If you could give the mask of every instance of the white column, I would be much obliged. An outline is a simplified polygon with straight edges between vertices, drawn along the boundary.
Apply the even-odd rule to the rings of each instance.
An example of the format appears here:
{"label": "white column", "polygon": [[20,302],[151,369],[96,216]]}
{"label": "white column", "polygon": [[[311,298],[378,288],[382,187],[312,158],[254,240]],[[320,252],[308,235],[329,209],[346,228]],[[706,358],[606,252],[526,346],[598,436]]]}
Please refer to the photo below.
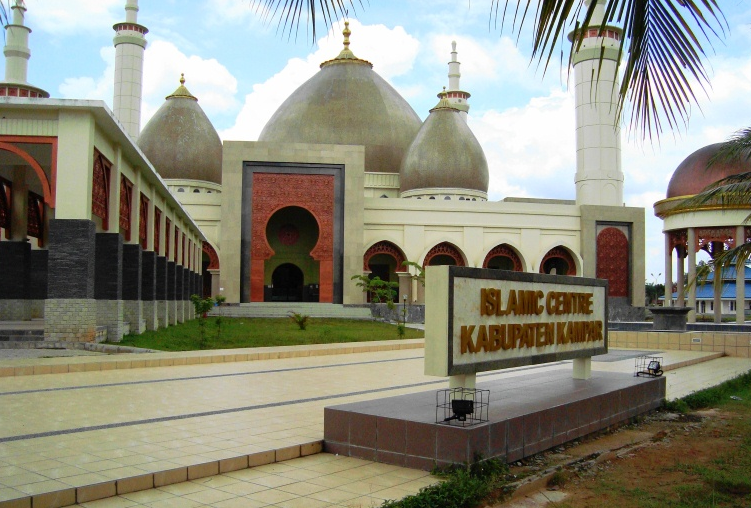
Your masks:
{"label": "white column", "polygon": [[[745,321],[745,260],[738,260],[736,263],[736,322],[742,325]],[[743,244],[745,241],[745,227],[741,225],[736,227],[735,244],[737,246]]]}
{"label": "white column", "polygon": [[[621,166],[621,151],[620,128],[616,122],[619,83],[617,71],[617,63],[619,58],[620,30],[615,27],[608,27],[610,36],[597,37],[582,32],[583,41],[573,58],[575,85],[575,97],[577,168],[575,178],[577,204],[615,206],[623,206],[623,174]],[[590,22],[592,29],[600,28],[603,18],[602,0],[598,4]],[[585,4],[589,4],[594,0],[587,0]],[[575,37],[572,44],[578,44]]]}
{"label": "white column", "polygon": [[28,40],[31,30],[24,25],[25,12],[26,10],[25,5],[14,2],[11,8],[12,12],[12,21],[6,28],[6,44],[4,50],[4,54],[6,59],[5,78],[6,82],[22,84],[27,83],[27,76],[28,62],[31,54],[29,49]]}
{"label": "white column", "polygon": [[687,246],[688,268],[688,283],[690,284],[688,297],[689,297],[688,306],[692,309],[688,315],[688,322],[692,323],[696,323],[696,288],[697,284],[696,277],[696,246],[695,229],[691,227],[687,229]]}
{"label": "white column", "polygon": [[684,257],[680,251],[677,256],[677,300],[676,307],[685,307],[685,302],[684,289],[685,283],[684,272],[685,268]]}
{"label": "white column", "polygon": [[664,283],[665,287],[664,306],[672,306],[672,252],[669,232],[665,232],[665,263],[664,267],[665,273],[665,279]]}
{"label": "white column", "polygon": [[[722,272],[718,273],[716,268],[714,274],[715,280],[713,286],[713,296],[714,318],[714,323],[722,323],[722,302],[721,298],[722,288]],[[713,256],[715,256],[715,246],[719,244],[723,246],[724,250],[724,244],[720,242],[712,242],[711,247]]]}
{"label": "white column", "polygon": [[126,22],[115,24],[116,35],[113,40],[116,49],[115,64],[115,76],[113,106],[115,116],[120,120],[128,134],[134,139],[138,137],[140,130],[143,64],[144,51],[147,44],[145,37],[149,30],[137,23],[138,0],[126,0]]}

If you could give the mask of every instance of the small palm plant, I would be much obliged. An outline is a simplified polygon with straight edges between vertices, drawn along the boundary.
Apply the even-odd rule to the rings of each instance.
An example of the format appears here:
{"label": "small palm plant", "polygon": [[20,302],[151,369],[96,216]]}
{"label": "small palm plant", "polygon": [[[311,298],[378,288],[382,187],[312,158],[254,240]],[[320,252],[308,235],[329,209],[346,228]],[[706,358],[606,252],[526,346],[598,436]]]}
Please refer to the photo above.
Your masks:
{"label": "small palm plant", "polygon": [[299,313],[293,311],[289,311],[289,318],[298,326],[300,330],[306,330],[307,324],[310,316]]}

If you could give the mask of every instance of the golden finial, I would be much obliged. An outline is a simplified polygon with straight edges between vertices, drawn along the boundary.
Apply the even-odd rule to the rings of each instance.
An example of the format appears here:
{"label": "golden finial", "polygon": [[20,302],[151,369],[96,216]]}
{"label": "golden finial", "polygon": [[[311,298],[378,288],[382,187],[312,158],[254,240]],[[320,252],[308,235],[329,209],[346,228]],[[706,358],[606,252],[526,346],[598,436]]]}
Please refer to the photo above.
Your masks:
{"label": "golden finial", "polygon": [[197,98],[192,95],[185,86],[186,81],[184,77],[184,73],[181,73],[181,77],[179,81],[180,85],[172,94],[166,97],[166,99],[177,98],[186,98],[198,101]]}
{"label": "golden finial", "polygon": [[370,62],[357,58],[349,48],[351,31],[349,28],[349,21],[344,21],[345,27],[342,33],[344,37],[343,43],[344,47],[337,57],[322,63],[320,68],[322,68],[328,65],[340,63],[358,63],[368,65],[372,68],[372,64]]}
{"label": "golden finial", "polygon": [[344,43],[344,48],[345,50],[349,50],[350,41],[349,38],[350,34],[351,36],[351,31],[349,28],[349,21],[345,21],[345,27],[343,31],[344,40],[343,45]]}

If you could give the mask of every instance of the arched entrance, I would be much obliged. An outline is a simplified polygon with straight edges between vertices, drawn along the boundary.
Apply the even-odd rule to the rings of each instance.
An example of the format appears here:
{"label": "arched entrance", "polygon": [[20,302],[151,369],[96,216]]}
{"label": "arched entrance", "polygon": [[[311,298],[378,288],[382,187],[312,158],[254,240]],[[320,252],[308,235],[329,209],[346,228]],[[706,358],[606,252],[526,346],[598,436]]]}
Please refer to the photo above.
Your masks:
{"label": "arched entrance", "polygon": [[559,246],[550,250],[543,258],[540,264],[540,273],[550,274],[576,276],[576,265],[572,256],[567,249],[561,246]]}
{"label": "arched entrance", "polygon": [[495,247],[487,254],[483,263],[483,268],[498,269],[512,271],[523,271],[523,265],[518,255],[511,247],[506,244],[502,244]]}
{"label": "arched entrance", "polygon": [[272,290],[271,301],[287,301],[296,302],[303,301],[303,296],[304,276],[302,270],[292,263],[285,263],[280,265],[273,271],[272,278]]}
{"label": "arched entrance", "polygon": [[446,265],[453,266],[465,266],[464,259],[458,248],[454,245],[447,242],[442,242],[431,249],[426,256],[422,266],[442,266]]}
{"label": "arched entrance", "polygon": [[319,301],[320,287],[320,262],[311,255],[319,240],[319,227],[318,222],[311,212],[304,208],[295,206],[280,208],[270,217],[266,227],[266,239],[274,254],[265,262],[264,285],[264,301],[296,301],[315,302]]}

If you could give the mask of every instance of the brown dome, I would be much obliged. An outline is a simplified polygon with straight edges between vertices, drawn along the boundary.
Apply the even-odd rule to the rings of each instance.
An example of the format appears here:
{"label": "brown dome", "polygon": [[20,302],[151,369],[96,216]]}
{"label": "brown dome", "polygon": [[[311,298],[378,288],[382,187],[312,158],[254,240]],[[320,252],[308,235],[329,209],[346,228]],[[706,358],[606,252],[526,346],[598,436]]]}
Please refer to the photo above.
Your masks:
{"label": "brown dome", "polygon": [[488,165],[483,149],[457,109],[449,105],[443,92],[441,101],[431,112],[407,152],[402,165],[400,179],[400,191],[404,192],[412,190],[434,188],[451,188],[473,190],[487,193],[489,181]]}
{"label": "brown dome", "polygon": [[678,167],[674,172],[668,185],[666,197],[670,198],[694,195],[700,192],[709,185],[723,178],[733,175],[751,171],[751,160],[731,163],[716,163],[708,168],[709,161],[718,151],[722,143],[716,143],[702,148],[689,155]]}
{"label": "brown dome", "polygon": [[363,145],[365,149],[365,172],[398,173],[405,152],[421,126],[420,118],[398,92],[374,71],[371,64],[354,56],[348,48],[349,29],[345,27],[345,48],[337,58],[323,63],[319,72],[293,92],[268,121],[259,137],[259,141],[286,143],[334,144],[341,145]]}
{"label": "brown dome", "polygon": [[222,166],[222,143],[215,129],[195,98],[184,86],[184,78],[181,78],[181,85],[173,94],[167,97],[165,102],[145,126],[138,139],[138,145],[164,179],[180,179],[199,180],[221,184]]}

